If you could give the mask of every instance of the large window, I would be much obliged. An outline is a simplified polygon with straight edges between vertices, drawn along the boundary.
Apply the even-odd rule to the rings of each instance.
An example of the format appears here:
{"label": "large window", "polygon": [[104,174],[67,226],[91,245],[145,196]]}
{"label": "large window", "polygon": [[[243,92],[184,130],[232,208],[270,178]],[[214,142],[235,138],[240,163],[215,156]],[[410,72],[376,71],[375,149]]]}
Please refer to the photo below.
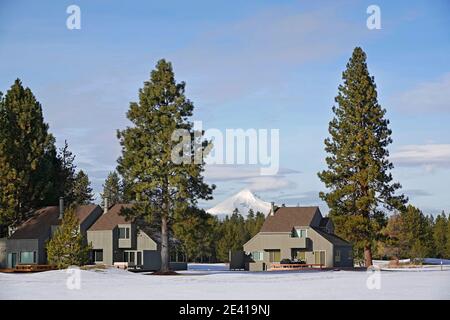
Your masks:
{"label": "large window", "polygon": [[280,262],[281,258],[281,255],[280,250],[267,250],[269,254],[269,261],[272,262]]}
{"label": "large window", "polygon": [[119,239],[129,239],[130,237],[130,229],[125,227],[123,228],[119,228]]}
{"label": "large window", "polygon": [[259,251],[253,251],[251,254],[252,257],[254,261],[263,261],[263,252]]}
{"label": "large window", "polygon": [[28,252],[24,251],[20,253],[20,263],[23,264],[27,264],[36,263],[36,253],[37,252],[33,251]]}
{"label": "large window", "polygon": [[94,250],[94,262],[103,262],[103,250]]}

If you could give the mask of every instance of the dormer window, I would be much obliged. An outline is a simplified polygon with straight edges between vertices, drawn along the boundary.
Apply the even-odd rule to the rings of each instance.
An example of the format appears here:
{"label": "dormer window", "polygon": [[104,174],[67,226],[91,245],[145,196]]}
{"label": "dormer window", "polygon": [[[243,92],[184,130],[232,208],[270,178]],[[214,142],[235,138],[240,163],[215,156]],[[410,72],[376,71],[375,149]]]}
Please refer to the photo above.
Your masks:
{"label": "dormer window", "polygon": [[292,232],[292,237],[305,238],[307,237],[307,229],[301,228],[294,228]]}
{"label": "dormer window", "polygon": [[122,227],[120,227],[119,230],[119,239],[129,239],[130,237],[130,228]]}

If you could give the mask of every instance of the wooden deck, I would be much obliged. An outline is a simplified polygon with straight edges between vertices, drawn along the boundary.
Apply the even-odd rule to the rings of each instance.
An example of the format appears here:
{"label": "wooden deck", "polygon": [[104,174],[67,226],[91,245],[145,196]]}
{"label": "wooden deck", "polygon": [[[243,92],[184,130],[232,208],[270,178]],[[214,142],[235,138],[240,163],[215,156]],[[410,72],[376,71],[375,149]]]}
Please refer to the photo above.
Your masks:
{"label": "wooden deck", "polygon": [[18,265],[14,268],[0,269],[0,272],[7,273],[24,273],[39,272],[52,270],[56,270],[56,267],[51,265],[45,265],[29,264],[27,265]]}
{"label": "wooden deck", "polygon": [[325,266],[322,264],[281,264],[277,263],[279,264],[272,264],[271,269],[270,267],[269,271],[291,270],[293,271],[295,270],[299,270],[317,268],[321,269]]}

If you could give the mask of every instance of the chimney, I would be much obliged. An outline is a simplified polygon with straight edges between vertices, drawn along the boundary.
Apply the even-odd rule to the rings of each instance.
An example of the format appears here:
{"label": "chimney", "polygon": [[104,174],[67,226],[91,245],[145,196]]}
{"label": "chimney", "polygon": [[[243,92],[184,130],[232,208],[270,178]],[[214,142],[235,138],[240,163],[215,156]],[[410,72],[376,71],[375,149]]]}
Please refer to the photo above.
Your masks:
{"label": "chimney", "polygon": [[103,212],[104,214],[108,212],[108,206],[109,206],[108,202],[108,198],[106,196],[104,199],[104,212]]}
{"label": "chimney", "polygon": [[275,203],[273,202],[271,202],[271,206],[270,215],[273,216],[275,211]]}
{"label": "chimney", "polygon": [[64,199],[65,198],[61,197],[59,199],[59,219],[62,219],[64,214]]}

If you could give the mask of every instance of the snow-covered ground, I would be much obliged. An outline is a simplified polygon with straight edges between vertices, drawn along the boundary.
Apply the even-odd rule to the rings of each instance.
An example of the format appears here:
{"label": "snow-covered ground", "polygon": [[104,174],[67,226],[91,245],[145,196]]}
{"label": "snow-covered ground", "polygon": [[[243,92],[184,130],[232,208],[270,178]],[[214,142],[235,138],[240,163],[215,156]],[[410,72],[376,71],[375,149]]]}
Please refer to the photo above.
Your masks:
{"label": "snow-covered ground", "polygon": [[368,273],[364,271],[312,271],[290,272],[240,272],[228,271],[225,264],[189,264],[189,270],[175,276],[156,276],[143,273],[134,273],[117,269],[79,271],[80,288],[77,289],[77,274],[69,274],[66,270],[52,271],[30,274],[10,274],[0,273],[0,299],[375,299],[450,299],[450,270],[439,271],[422,268],[420,272],[384,271],[377,273]]}

